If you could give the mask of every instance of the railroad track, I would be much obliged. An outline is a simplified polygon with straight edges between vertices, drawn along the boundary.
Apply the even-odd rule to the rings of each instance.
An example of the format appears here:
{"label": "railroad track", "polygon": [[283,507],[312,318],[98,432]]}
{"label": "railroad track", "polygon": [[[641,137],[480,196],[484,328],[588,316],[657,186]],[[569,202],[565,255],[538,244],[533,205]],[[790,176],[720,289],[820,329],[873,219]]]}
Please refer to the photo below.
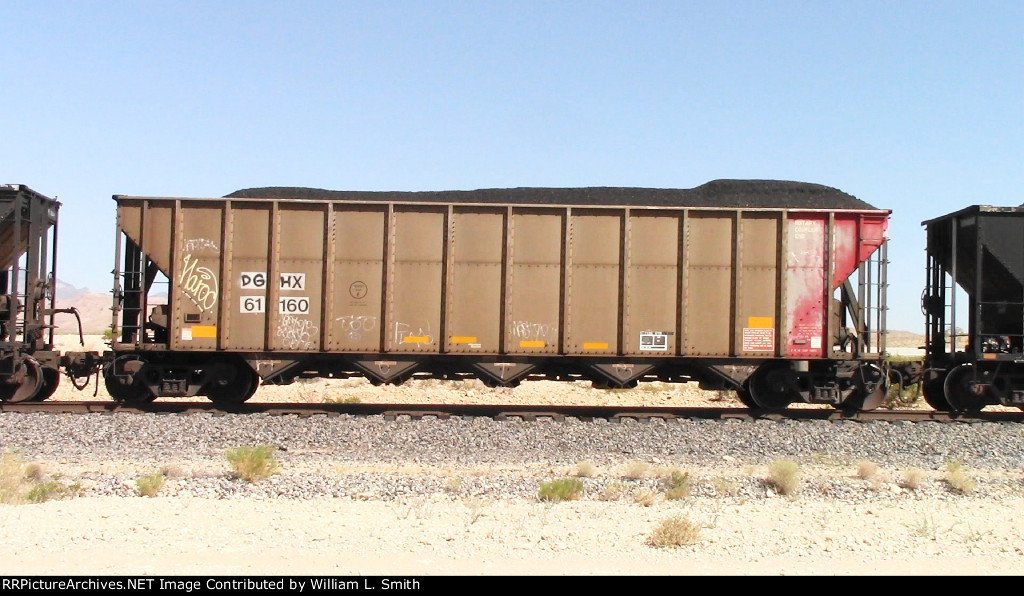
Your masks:
{"label": "railroad track", "polygon": [[61,401],[57,402],[0,403],[0,412],[85,413],[111,413],[115,412],[181,414],[206,412],[217,414],[258,414],[311,416],[323,415],[382,416],[393,419],[402,416],[413,418],[485,417],[498,420],[509,419],[533,420],[573,418],[586,421],[598,419],[616,422],[627,420],[646,422],[657,419],[815,420],[852,421],[1024,422],[1024,411],[984,411],[972,414],[959,414],[929,410],[879,410],[849,413],[832,409],[790,409],[779,411],[768,411],[729,407],[691,407],[687,408],[598,406],[441,404],[384,404],[282,403],[245,403],[229,409],[208,402],[160,401],[138,406],[131,406],[109,401]]}

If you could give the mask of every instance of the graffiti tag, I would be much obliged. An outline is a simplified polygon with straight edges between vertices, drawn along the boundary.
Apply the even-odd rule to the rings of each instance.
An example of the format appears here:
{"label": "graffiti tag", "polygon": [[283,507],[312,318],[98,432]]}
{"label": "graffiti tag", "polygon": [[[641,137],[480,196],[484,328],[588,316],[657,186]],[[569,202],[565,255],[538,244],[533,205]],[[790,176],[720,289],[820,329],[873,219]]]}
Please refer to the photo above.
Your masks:
{"label": "graffiti tag", "polygon": [[306,350],[315,348],[314,338],[318,332],[318,328],[312,321],[286,314],[279,319],[276,332],[276,335],[285,349],[300,350]]}
{"label": "graffiti tag", "polygon": [[377,325],[377,319],[375,316],[355,315],[348,315],[334,319],[339,324],[341,331],[347,335],[348,339],[355,341],[362,339],[363,333],[367,333],[373,331]]}
{"label": "graffiti tag", "polygon": [[182,270],[178,279],[180,287],[187,297],[197,305],[202,312],[212,309],[218,300],[218,284],[216,276],[213,271],[206,267],[198,267],[198,260],[190,253],[184,256]]}

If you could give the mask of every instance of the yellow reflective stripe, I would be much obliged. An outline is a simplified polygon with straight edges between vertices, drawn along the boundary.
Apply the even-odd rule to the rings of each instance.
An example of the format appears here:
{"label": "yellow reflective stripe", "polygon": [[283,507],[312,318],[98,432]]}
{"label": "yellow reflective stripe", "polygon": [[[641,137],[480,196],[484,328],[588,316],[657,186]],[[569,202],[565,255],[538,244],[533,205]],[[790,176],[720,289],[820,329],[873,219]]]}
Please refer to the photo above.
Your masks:
{"label": "yellow reflective stripe", "polygon": [[206,326],[192,326],[191,329],[193,338],[217,338],[217,326]]}

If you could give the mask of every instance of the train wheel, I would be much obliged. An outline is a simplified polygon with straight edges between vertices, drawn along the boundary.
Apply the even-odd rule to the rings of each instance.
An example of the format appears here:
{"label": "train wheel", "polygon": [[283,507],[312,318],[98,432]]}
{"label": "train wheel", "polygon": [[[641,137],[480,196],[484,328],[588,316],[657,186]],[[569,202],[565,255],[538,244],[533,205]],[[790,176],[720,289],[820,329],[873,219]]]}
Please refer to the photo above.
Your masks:
{"label": "train wheel", "polygon": [[145,366],[145,361],[135,356],[120,356],[103,369],[104,384],[108,393],[115,402],[129,404],[142,404],[152,402],[156,397],[145,384],[141,383],[138,377]]}
{"label": "train wheel", "polygon": [[746,382],[742,387],[736,390],[736,394],[741,403],[747,407],[753,409],[757,409],[759,406],[750,393],[749,385]]}
{"label": "train wheel", "polygon": [[259,382],[259,377],[248,364],[242,362],[220,361],[213,364],[207,369],[212,378],[205,387],[206,396],[214,403],[225,405],[237,405],[245,402],[255,393]]}
{"label": "train wheel", "polygon": [[25,357],[17,367],[13,374],[0,382],[0,401],[21,402],[31,400],[41,389],[43,385],[43,376],[42,369],[34,358]]}
{"label": "train wheel", "polygon": [[975,380],[974,367],[970,364],[963,364],[950,371],[944,382],[944,394],[952,410],[960,412],[978,412],[989,403],[985,400],[983,392],[979,393]]}
{"label": "train wheel", "polygon": [[870,411],[876,409],[883,404],[888,393],[888,379],[881,369],[877,365],[871,364],[860,366],[857,372],[856,389],[854,393],[840,405],[844,411]]}
{"label": "train wheel", "polygon": [[761,365],[750,377],[747,384],[751,400],[755,403],[758,408],[769,410],[781,410],[797,399],[798,395],[793,389],[795,381],[793,372],[787,362],[770,362]]}
{"label": "train wheel", "polygon": [[952,409],[945,396],[944,385],[946,377],[942,375],[937,375],[933,372],[928,372],[925,377],[921,382],[921,390],[925,400],[928,404],[936,410],[942,412],[947,412]]}
{"label": "train wheel", "polygon": [[42,367],[42,383],[36,394],[32,396],[31,401],[39,402],[44,401],[54,393],[59,385],[60,377],[59,371],[55,369]]}

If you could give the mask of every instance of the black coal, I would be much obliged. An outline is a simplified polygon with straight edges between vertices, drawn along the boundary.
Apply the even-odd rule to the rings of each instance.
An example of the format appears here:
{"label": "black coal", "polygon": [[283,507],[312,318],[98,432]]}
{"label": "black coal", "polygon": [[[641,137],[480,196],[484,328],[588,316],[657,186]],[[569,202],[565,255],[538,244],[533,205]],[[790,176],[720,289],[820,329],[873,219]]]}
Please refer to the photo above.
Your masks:
{"label": "black coal", "polygon": [[372,202],[418,202],[519,204],[625,206],[654,206],[758,208],[875,209],[871,205],[835,188],[811,183],[769,180],[715,180],[692,189],[667,189],[616,187],[486,189],[467,191],[430,191],[414,192],[392,191],[338,191],[299,187],[266,187],[237,190],[225,198],[264,198],[318,200],[342,200]]}

